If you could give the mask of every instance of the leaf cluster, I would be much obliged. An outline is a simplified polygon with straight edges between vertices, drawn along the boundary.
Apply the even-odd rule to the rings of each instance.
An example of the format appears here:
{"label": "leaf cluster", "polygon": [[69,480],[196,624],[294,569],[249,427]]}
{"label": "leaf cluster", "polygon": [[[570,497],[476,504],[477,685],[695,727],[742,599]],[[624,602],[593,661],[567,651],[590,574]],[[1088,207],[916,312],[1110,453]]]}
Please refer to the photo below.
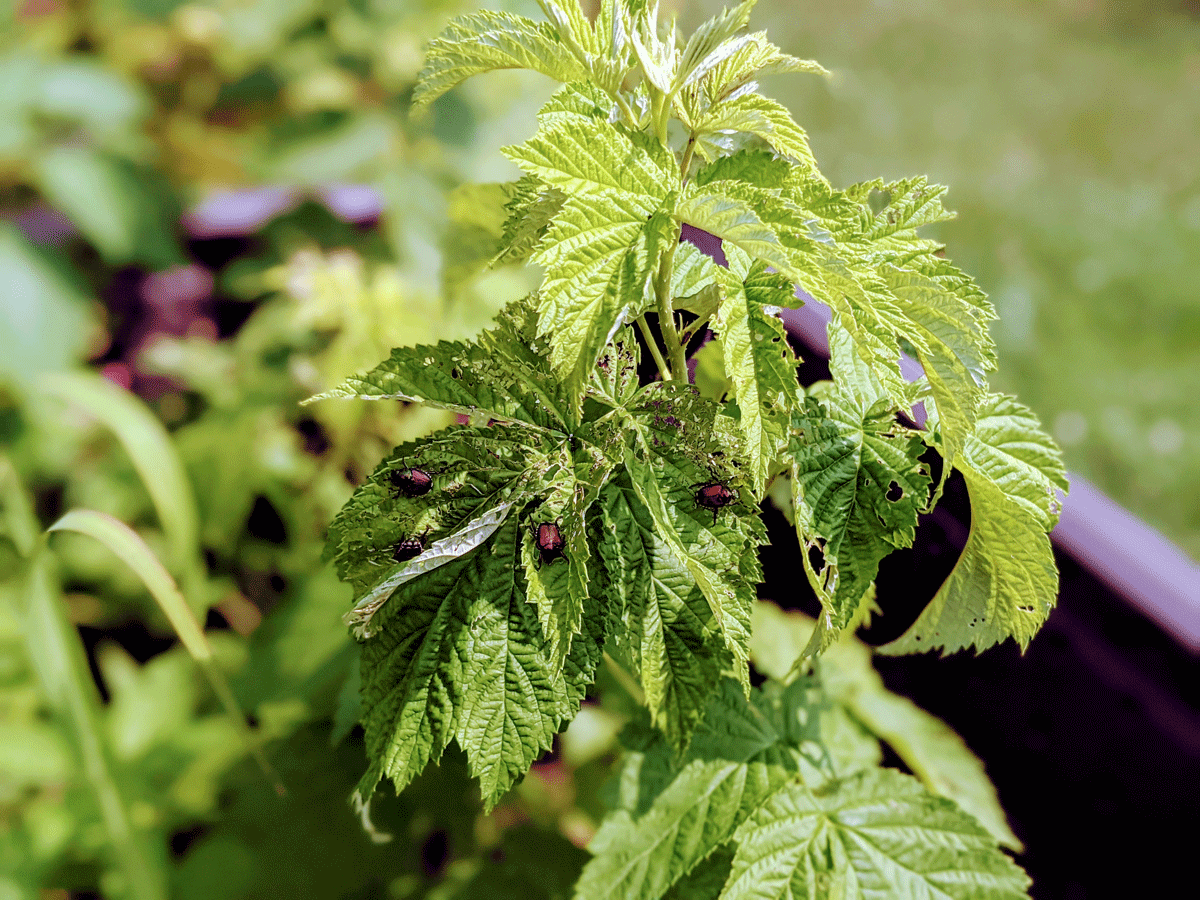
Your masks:
{"label": "leaf cluster", "polygon": [[[757,77],[772,72],[823,72],[746,30],[753,0],[718,14],[684,41],[648,2],[605,0],[592,20],[574,3],[540,0],[547,22],[487,11],[456,20],[433,44],[413,102],[426,105],[469,76],[501,68],[529,68],[564,83],[540,112],[535,136],[504,151],[524,172],[519,182],[477,190],[478,263],[534,265],[544,273],[539,289],[508,307],[478,340],[399,348],[383,364],[320,396],[420,404],[459,415],[459,424],[394,449],[344,507],[329,529],[328,553],[357,597],[345,620],[362,642],[362,708],[370,765],[357,794],[365,804],[385,775],[401,789],[456,742],[491,808],[525,773],[579,708],[602,662],[620,676],[663,748],[650,806],[624,807],[597,835],[577,895],[661,896],[707,857],[726,874],[722,896],[758,895],[769,867],[779,889],[819,896],[874,892],[897,877],[957,896],[1020,896],[1024,882],[971,817],[897,775],[842,765],[832,739],[818,740],[824,762],[803,751],[813,692],[833,697],[821,681],[786,683],[786,672],[831,648],[874,607],[879,563],[890,551],[912,545],[919,516],[933,509],[951,472],[960,472],[972,496],[972,527],[963,558],[916,623],[884,652],[988,647],[1011,636],[1024,648],[1052,608],[1058,580],[1047,540],[1066,481],[1058,452],[1029,409],[987,388],[995,361],[986,296],[918,229],[948,218],[940,188],[920,178],[834,188],[819,174],[803,131],[781,105],[757,93]],[[748,668],[761,527],[757,505],[768,493],[788,493],[801,563],[823,611],[777,682],[751,692]],[[831,308],[831,380],[802,388],[780,313],[812,297]],[[714,343],[705,382],[723,386],[706,398],[689,384],[688,350],[700,338]],[[720,239],[721,263],[682,239],[685,225]],[[947,877],[932,835],[951,835],[957,868]],[[851,822],[866,822],[883,844],[861,843]],[[413,469],[427,476],[428,490],[402,488]],[[639,377],[642,352],[652,357],[658,378]],[[896,820],[871,820],[880,803],[896,811]],[[698,780],[669,792],[695,762]],[[729,776],[738,787],[726,798],[719,786]]]}

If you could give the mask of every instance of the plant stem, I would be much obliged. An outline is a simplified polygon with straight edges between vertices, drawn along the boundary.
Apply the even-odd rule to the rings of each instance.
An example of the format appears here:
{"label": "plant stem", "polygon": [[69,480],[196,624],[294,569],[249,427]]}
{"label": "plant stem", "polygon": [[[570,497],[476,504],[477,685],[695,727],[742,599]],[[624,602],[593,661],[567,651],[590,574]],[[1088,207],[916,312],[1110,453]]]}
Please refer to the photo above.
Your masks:
{"label": "plant stem", "polygon": [[659,324],[667,350],[671,369],[679,379],[686,380],[687,365],[685,351],[675,321],[671,293],[671,282],[673,274],[674,259],[678,248],[680,231],[676,229],[674,233],[674,239],[663,257],[655,285],[658,304]]}
{"label": "plant stem", "polygon": [[620,685],[638,705],[644,706],[646,701],[644,691],[631,674],[618,663],[612,656],[605,652],[602,657],[606,667]]}
{"label": "plant stem", "polygon": [[661,352],[655,339],[644,314],[637,319],[638,326],[665,382],[672,380],[672,372]]}

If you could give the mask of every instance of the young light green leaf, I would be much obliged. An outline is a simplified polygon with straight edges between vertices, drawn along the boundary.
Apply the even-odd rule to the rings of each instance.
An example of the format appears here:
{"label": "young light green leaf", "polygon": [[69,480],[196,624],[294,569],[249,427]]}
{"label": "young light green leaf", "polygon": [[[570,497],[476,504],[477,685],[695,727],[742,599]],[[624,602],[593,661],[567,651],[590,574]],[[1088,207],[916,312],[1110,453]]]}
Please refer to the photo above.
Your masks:
{"label": "young light green leaf", "polygon": [[756,93],[747,93],[720,104],[698,118],[691,131],[698,139],[708,135],[736,132],[748,133],[761,139],[777,153],[791,160],[805,170],[814,173],[819,171],[805,132],[793,119],[789,111],[780,103]]}
{"label": "young light green leaf", "polygon": [[546,186],[532,176],[525,176],[514,185],[512,198],[505,207],[509,214],[503,228],[499,251],[492,261],[493,265],[516,263],[522,262],[529,258],[538,247],[554,217],[558,215],[567,199],[561,191]]}
{"label": "young light green leaf", "polygon": [[726,180],[747,182],[760,188],[779,189],[786,184],[792,172],[792,166],[788,161],[766,150],[752,150],[746,149],[726,156],[722,156],[700,170],[695,177],[697,185],[704,186],[716,181]]}
{"label": "young light green leaf", "polygon": [[573,643],[568,664],[556,676],[546,658],[534,607],[528,603],[519,575],[519,522],[511,517],[488,541],[459,558],[401,586],[391,602],[378,612],[378,633],[362,645],[363,720],[371,765],[360,783],[358,795],[366,801],[385,774],[399,790],[441,754],[452,738],[465,750],[472,774],[478,778],[489,810],[550,744],[554,735],[577,710],[600,656],[599,612],[592,606],[591,623]]}
{"label": "young light green leaf", "polygon": [[968,542],[953,572],[915,622],[901,637],[879,648],[879,652],[896,655],[940,649],[945,653],[973,647],[979,652],[1011,636],[1023,650],[1047,618],[1054,605],[1058,587],[1058,575],[1046,530],[1046,516],[1032,514],[1025,503],[1011,496],[987,476],[960,462],[958,466],[966,481],[971,501],[972,519]]}
{"label": "young light green leaf", "polygon": [[1068,484],[1060,450],[1042,427],[1035,413],[1011,397],[995,394],[986,397],[981,404],[975,432],[967,440],[964,455],[970,465],[1001,488],[1008,497],[1039,519],[1048,532],[1057,521],[1060,506],[1055,490],[1067,491]]}
{"label": "young light green leaf", "polygon": [[534,261],[548,272],[539,294],[539,327],[551,344],[550,363],[563,378],[572,398],[580,397],[600,355],[621,326],[638,318],[654,301],[651,281],[671,234],[669,217],[662,213],[643,214],[639,207],[623,204],[624,197],[610,194],[597,196],[581,195],[569,199],[543,240]]}
{"label": "young light green leaf", "polygon": [[1004,395],[990,395],[984,400],[975,432],[967,440],[957,467],[965,478],[971,500],[972,520],[968,543],[954,571],[915,623],[900,638],[879,649],[885,653],[920,652],[940,648],[950,653],[971,646],[979,651],[1012,636],[1023,650],[1048,616],[1057,596],[1058,576],[1047,535],[1057,520],[1059,502],[1054,489],[1066,490],[1067,482],[1059,451],[1030,410]]}
{"label": "young light green leaf", "polygon": [[706,106],[713,106],[734,95],[762,75],[795,73],[830,74],[821,65],[813,61],[800,59],[785,54],[767,38],[766,32],[757,32],[745,36],[733,53],[718,63],[703,79],[700,86]]}
{"label": "young light green leaf", "polygon": [[424,69],[420,73],[413,97],[414,108],[424,107],[459,83],[474,75],[498,69],[531,69],[562,82],[586,80],[588,72],[562,42],[553,26],[510,13],[483,11],[455,19],[430,46]]}
{"label": "young light green leaf", "polygon": [[720,238],[725,242],[742,250],[754,258],[767,263],[794,280],[798,280],[803,273],[793,265],[793,255],[783,246],[775,229],[760,217],[755,205],[749,201],[750,186],[721,181],[711,183],[704,187],[691,186],[676,206],[675,215],[680,221]]}
{"label": "young light green leaf", "polygon": [[757,0],[742,0],[731,9],[726,8],[699,26],[689,38],[682,52],[670,93],[674,93],[700,79],[723,61],[729,58],[744,42],[735,39],[735,35],[746,26]]}
{"label": "young light green leaf", "polygon": [[504,154],[526,172],[573,198],[583,195],[616,195],[612,200],[628,210],[638,209],[643,219],[661,206],[676,167],[669,151],[638,133],[594,117],[560,115],[543,117],[538,133],[526,143],[504,149]]}
{"label": "young light green leaf", "polygon": [[986,831],[949,801],[929,794],[916,780],[890,769],[867,770],[814,789],[795,781],[776,792],[738,829],[732,870],[720,900],[764,900],[785,897],[835,898],[934,897],[1010,900],[1026,897],[1030,879],[997,848]]}
{"label": "young light green leaf", "polygon": [[[864,214],[863,240],[875,244],[895,235],[901,239],[898,243],[909,244],[916,239],[916,229],[923,226],[953,219],[955,215],[945,209],[941,199],[947,191],[946,187],[929,183],[926,177],[920,176],[889,183],[879,179],[854,185],[844,191],[847,197],[861,204]],[[874,202],[877,198],[879,207],[876,213]]]}
{"label": "young light green leaf", "polygon": [[791,414],[801,395],[796,373],[797,361],[788,344],[782,323],[771,310],[795,303],[794,287],[786,278],[767,272],[764,263],[752,264],[748,257],[734,246],[727,251],[729,268],[722,271],[723,295],[713,323],[740,414],[738,423],[755,496],[761,497],[771,468],[787,439]]}

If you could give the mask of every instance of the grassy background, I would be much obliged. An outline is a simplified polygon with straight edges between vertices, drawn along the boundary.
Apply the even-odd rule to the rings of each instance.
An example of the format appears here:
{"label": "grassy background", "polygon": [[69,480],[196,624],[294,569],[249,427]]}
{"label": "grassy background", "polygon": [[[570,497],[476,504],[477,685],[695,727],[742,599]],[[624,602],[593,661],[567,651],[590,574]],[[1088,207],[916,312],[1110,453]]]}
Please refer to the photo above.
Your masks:
{"label": "grassy background", "polygon": [[[1001,368],[993,383],[1031,403],[1064,446],[1069,466],[1200,557],[1200,420],[1192,411],[1200,391],[1200,121],[1200,9],[1195,4],[1070,0],[982,0],[953,4],[940,0],[845,0],[836,4],[762,0],[752,22],[790,53],[817,59],[835,73],[831,81],[793,76],[771,80],[764,89],[787,104],[808,130],[821,167],[835,184],[921,173],[951,187],[948,203],[960,216],[939,232],[953,259],[978,278],[997,306]],[[722,3],[704,0],[685,4],[680,21],[685,30]]]}

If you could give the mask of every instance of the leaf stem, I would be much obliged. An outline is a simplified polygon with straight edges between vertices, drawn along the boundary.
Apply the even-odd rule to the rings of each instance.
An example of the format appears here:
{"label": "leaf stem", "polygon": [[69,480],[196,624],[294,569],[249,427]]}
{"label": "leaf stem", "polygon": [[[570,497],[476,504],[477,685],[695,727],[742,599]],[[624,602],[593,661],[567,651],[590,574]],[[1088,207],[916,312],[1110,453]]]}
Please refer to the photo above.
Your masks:
{"label": "leaf stem", "polygon": [[650,329],[644,314],[637,319],[638,326],[665,382],[672,380],[672,373]]}
{"label": "leaf stem", "polygon": [[694,135],[691,135],[685,148],[681,164],[681,185],[686,187],[689,177],[689,173],[694,156],[696,145],[696,139]]}

